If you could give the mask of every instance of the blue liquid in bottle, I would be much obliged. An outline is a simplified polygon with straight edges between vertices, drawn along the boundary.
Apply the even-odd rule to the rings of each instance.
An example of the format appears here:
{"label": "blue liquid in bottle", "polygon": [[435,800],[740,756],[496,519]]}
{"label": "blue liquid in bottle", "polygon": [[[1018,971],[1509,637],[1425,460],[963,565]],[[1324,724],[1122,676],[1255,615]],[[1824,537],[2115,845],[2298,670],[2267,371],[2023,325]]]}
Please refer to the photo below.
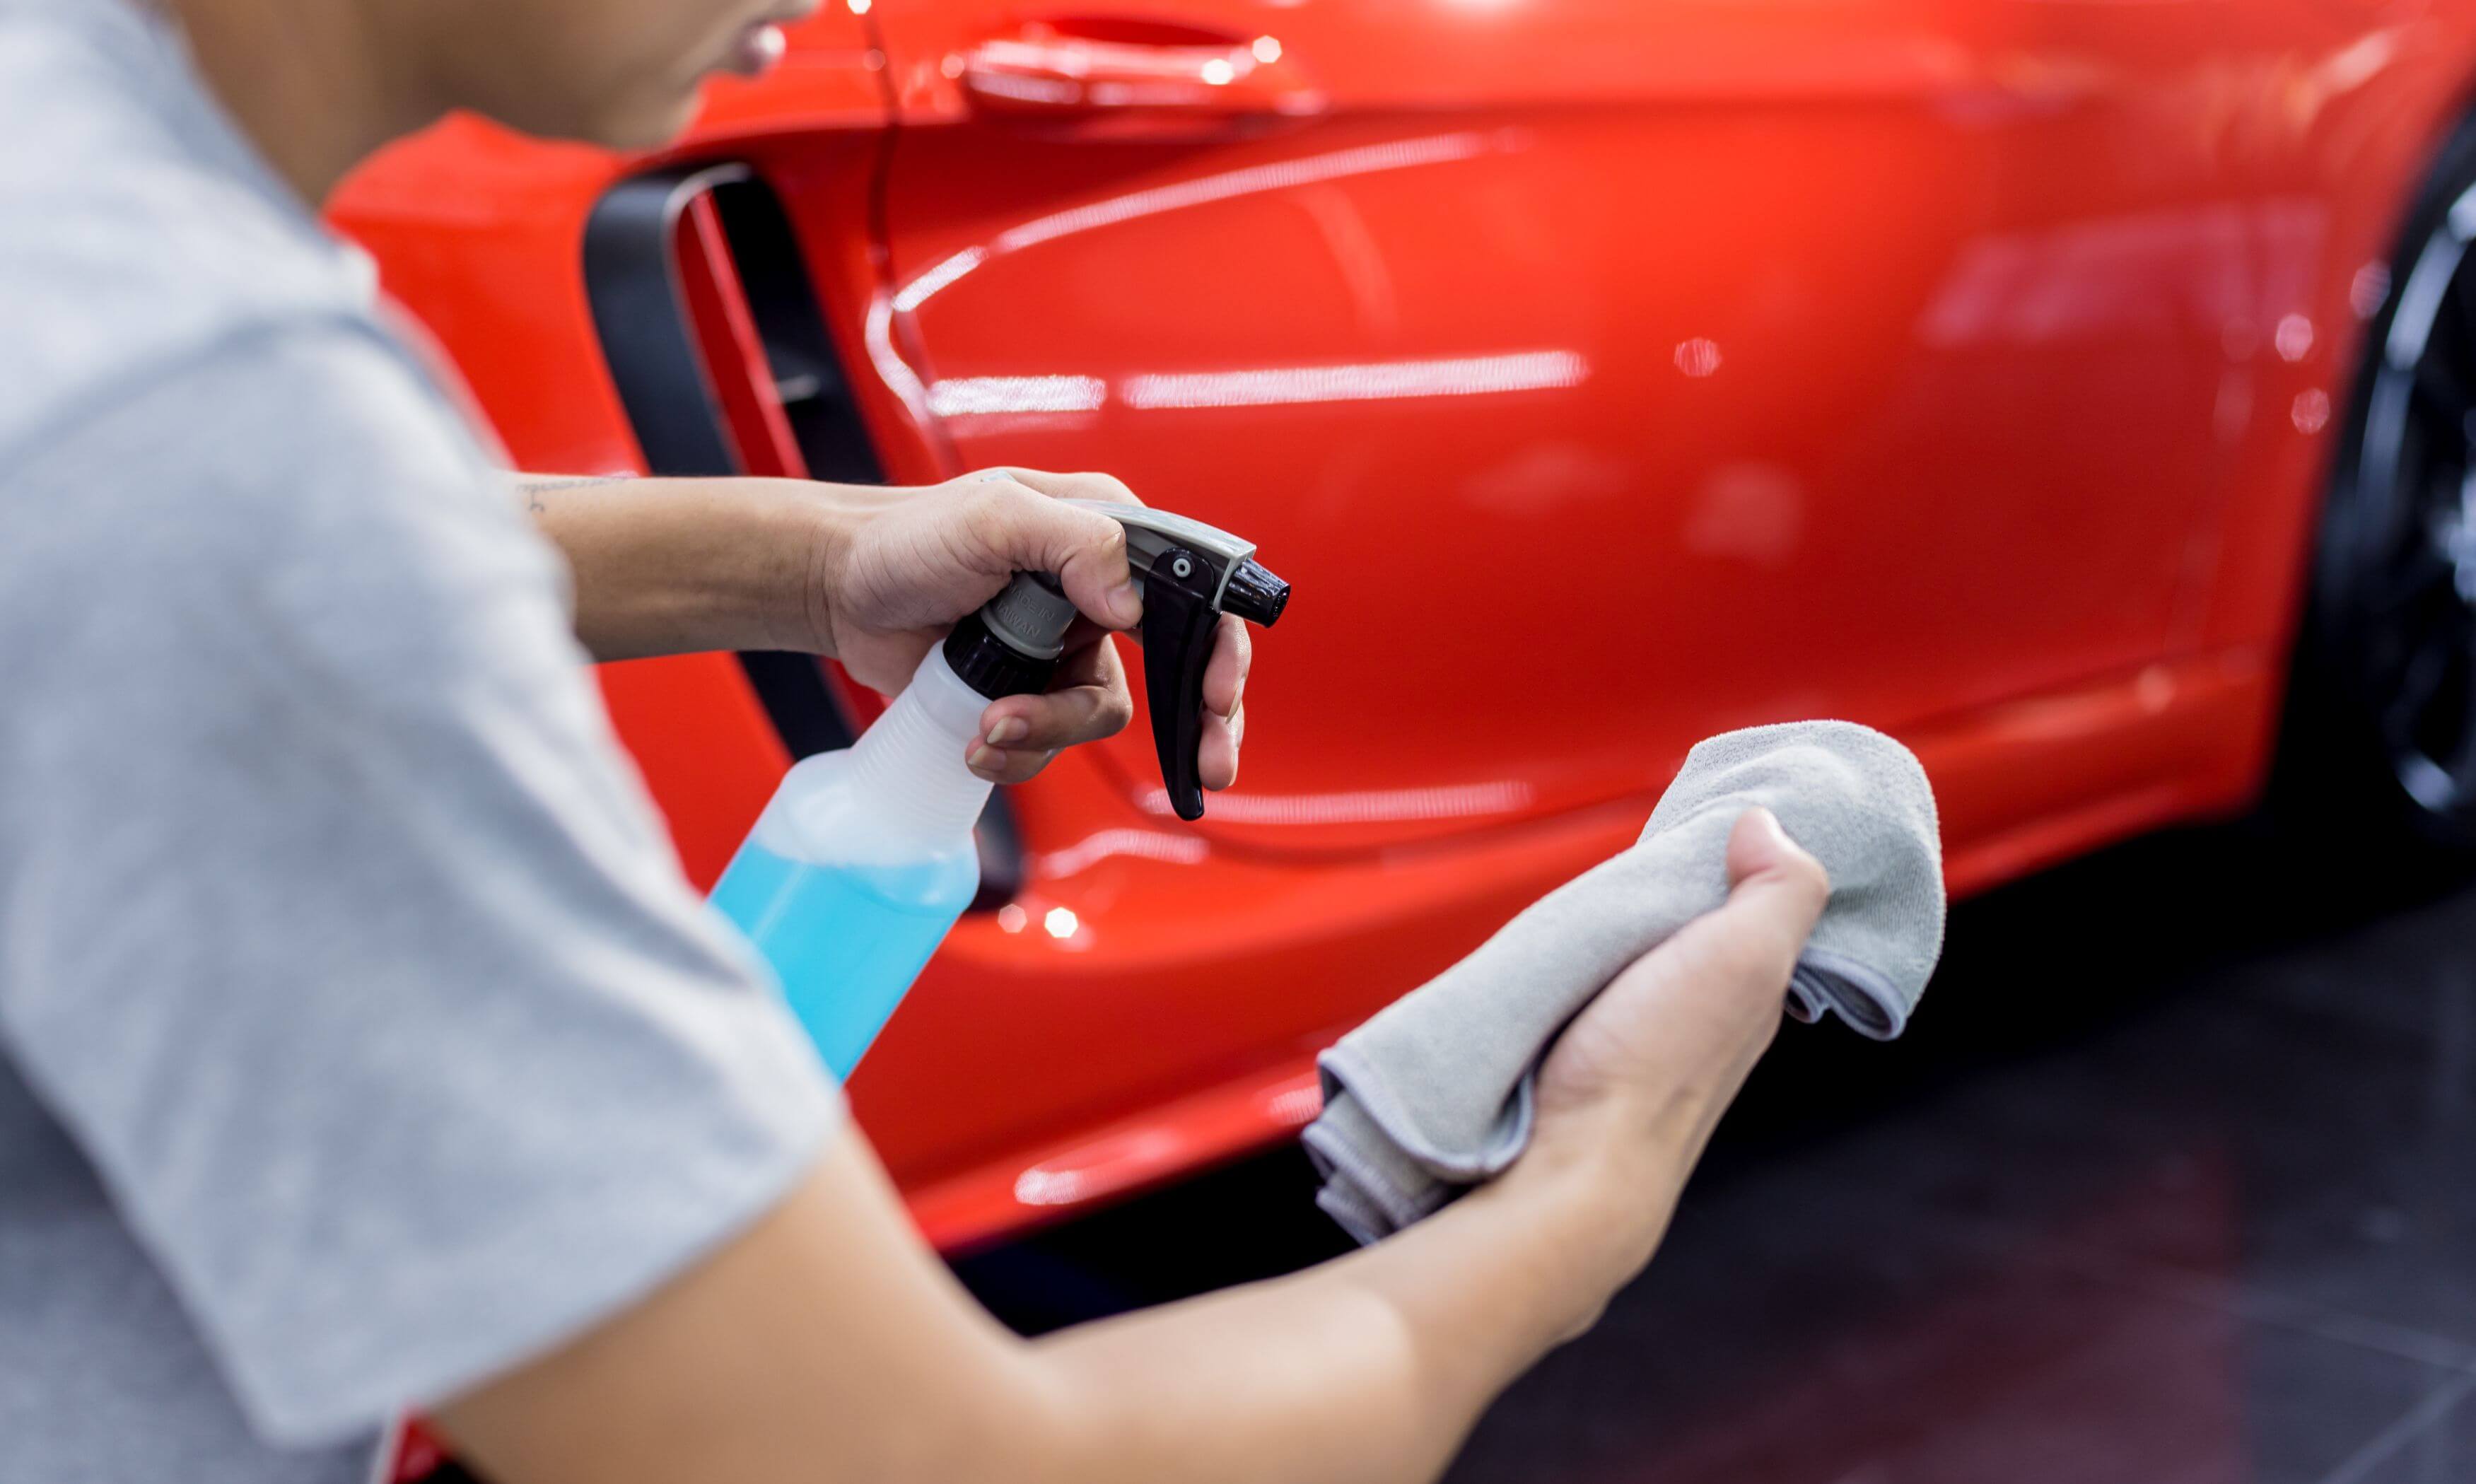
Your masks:
{"label": "blue liquid in bottle", "polygon": [[837,1077],[849,1076],[978,888],[978,852],[966,848],[925,861],[880,866],[850,864],[817,865],[787,859],[751,838],[744,843],[711,895],[712,903],[738,924],[774,967],[789,1005]]}
{"label": "blue liquid in bottle", "polygon": [[849,1076],[978,888],[979,866],[973,829],[992,785],[969,773],[964,758],[988,700],[955,676],[940,650],[930,650],[909,685],[851,749],[806,756],[793,766],[714,889],[710,901],[770,962],[790,1007],[836,1076]]}

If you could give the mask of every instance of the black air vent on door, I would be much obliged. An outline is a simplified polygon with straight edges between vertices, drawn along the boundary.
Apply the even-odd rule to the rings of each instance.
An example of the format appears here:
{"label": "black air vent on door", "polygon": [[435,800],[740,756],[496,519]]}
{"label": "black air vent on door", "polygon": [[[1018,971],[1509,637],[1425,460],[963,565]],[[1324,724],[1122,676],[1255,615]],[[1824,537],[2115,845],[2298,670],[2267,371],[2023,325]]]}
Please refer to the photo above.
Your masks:
{"label": "black air vent on door", "polygon": [[[682,280],[679,235],[700,200],[708,205],[721,231],[735,283],[728,291],[711,283],[695,287],[738,296],[763,352],[768,396],[779,403],[807,477],[845,483],[882,484],[884,469],[867,433],[780,198],[748,165],[725,162],[676,167],[629,178],[607,193],[588,219],[583,249],[584,280],[592,313],[614,383],[652,473],[675,478],[746,473],[713,379],[746,374],[738,367],[709,367],[701,347],[691,286]],[[850,745],[857,732],[812,655],[747,651],[738,661],[782,741],[795,758]],[[983,885],[975,908],[992,908],[1014,897],[1024,880],[1020,835],[1003,790],[991,799],[978,829]]]}

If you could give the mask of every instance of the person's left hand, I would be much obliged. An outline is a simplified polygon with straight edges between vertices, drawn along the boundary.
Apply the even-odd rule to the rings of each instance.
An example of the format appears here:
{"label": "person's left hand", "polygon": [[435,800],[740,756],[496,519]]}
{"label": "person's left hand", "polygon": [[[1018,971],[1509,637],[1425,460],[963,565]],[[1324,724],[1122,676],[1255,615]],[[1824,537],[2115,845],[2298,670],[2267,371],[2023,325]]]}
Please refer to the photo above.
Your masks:
{"label": "person's left hand", "polygon": [[[855,680],[886,694],[897,693],[952,625],[996,595],[1018,570],[1053,572],[1080,613],[1049,693],[1002,698],[990,704],[965,760],[973,772],[995,782],[1020,782],[1037,774],[1061,748],[1116,734],[1133,711],[1121,658],[1108,631],[1133,629],[1142,611],[1127,560],[1124,529],[1106,517],[1060,502],[1072,498],[1141,505],[1126,484],[1109,476],[1004,469],[976,472],[939,485],[891,491],[853,515],[820,550],[807,589],[819,652],[835,655]],[[1206,672],[1200,773],[1206,789],[1226,789],[1237,777],[1250,641],[1242,620],[1224,616]]]}

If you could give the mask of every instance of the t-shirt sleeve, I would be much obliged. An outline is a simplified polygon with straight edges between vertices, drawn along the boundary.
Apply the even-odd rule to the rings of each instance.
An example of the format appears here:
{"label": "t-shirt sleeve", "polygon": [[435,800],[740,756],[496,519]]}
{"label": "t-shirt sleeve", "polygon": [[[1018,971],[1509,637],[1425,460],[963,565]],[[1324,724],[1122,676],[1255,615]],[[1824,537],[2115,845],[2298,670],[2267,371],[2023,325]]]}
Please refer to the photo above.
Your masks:
{"label": "t-shirt sleeve", "polygon": [[75,1136],[190,1312],[257,1426],[279,1444],[334,1440],[500,1373],[623,1308],[769,1209],[812,1162],[841,1115],[840,1098],[748,950],[685,883],[640,782],[617,747],[568,623],[561,565],[442,401],[377,330],[349,322],[249,333],[80,415],[0,469],[0,541],[18,543],[0,626],[0,1042]]}

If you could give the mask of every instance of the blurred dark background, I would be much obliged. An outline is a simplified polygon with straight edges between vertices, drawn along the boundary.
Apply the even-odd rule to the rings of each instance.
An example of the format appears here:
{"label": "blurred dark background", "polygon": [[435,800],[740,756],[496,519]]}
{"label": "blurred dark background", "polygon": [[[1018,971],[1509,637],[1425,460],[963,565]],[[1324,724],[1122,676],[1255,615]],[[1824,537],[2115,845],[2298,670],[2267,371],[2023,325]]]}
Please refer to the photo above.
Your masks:
{"label": "blurred dark background", "polygon": [[[2476,884],[2380,861],[2302,853],[2250,824],[2149,837],[1956,906],[1944,964],[1906,1039],[1876,1046],[1837,1027],[1788,1026],[1720,1131],[1659,1256],[1590,1335],[1552,1355],[1488,1414],[1450,1477],[1458,1484],[2426,1484],[2476,1478]],[[1302,1154],[1287,1148],[956,1263],[967,1283],[1011,1323],[1028,1332],[1297,1268],[1347,1245],[1317,1210]]]}

